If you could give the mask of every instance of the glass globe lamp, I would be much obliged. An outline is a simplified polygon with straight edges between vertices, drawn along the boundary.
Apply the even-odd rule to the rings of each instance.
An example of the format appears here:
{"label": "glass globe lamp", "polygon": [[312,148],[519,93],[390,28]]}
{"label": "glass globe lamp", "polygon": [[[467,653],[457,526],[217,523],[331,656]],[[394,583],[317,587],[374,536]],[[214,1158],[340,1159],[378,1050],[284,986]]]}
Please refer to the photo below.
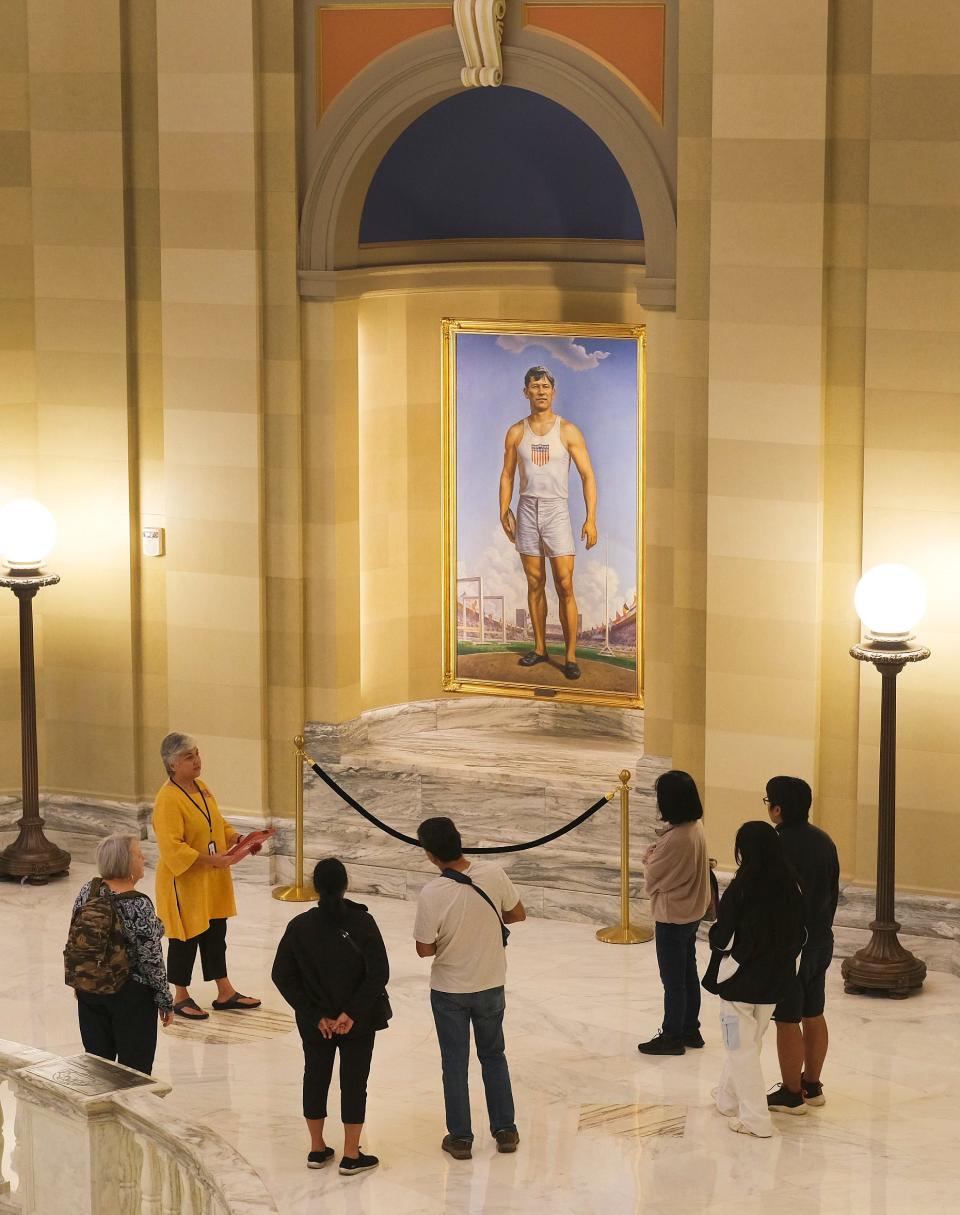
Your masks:
{"label": "glass globe lamp", "polygon": [[40,571],[56,540],[56,524],[51,512],[36,500],[21,498],[7,503],[0,511],[0,560],[12,574],[30,575]]}
{"label": "glass globe lamp", "polygon": [[867,643],[892,648],[907,646],[915,640],[913,631],[925,613],[927,600],[925,585],[919,575],[907,567],[899,564],[881,564],[870,569],[858,582],[854,596],[855,609],[867,632]]}

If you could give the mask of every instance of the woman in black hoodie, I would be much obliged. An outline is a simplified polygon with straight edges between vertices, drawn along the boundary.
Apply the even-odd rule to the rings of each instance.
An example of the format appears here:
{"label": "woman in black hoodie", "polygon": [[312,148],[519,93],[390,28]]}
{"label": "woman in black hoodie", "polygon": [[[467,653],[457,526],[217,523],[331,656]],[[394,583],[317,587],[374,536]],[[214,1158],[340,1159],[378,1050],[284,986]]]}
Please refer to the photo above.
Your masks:
{"label": "woman in black hoodie", "polygon": [[344,1152],[338,1171],[344,1175],[355,1175],[377,1167],[378,1157],[362,1153],[359,1142],[365,1116],[366,1090],[376,1031],[386,1028],[391,1012],[385,989],[390,970],[384,944],[376,922],[363,905],[344,898],[347,887],[347,872],[339,859],[327,858],[316,865],[312,880],[319,896],[318,906],[291,920],[279,945],[272,972],[272,980],[286,1001],[294,1008],[304,1050],[303,1112],[311,1137],[308,1168],[321,1168],[334,1157],[334,1149],[326,1145],[323,1134],[327,1098],[336,1052],[340,1054],[341,1115],[344,1126]]}
{"label": "woman in black hoodie", "polygon": [[721,997],[721,1025],[726,1057],[716,1098],[719,1112],[731,1118],[730,1129],[761,1138],[773,1135],[761,1070],[760,1045],[776,1003],[788,994],[796,981],[796,962],[805,937],[803,902],[797,879],[786,859],[777,833],[770,824],[755,820],[741,825],[734,846],[739,870],[723,894],[708,940],[714,951],[702,985]]}

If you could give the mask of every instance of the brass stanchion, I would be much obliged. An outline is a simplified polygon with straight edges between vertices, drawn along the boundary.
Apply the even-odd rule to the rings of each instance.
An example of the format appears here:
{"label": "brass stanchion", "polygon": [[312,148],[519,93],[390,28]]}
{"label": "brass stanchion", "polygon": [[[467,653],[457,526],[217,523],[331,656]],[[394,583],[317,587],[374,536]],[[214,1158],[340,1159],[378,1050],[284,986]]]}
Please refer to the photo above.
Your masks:
{"label": "brass stanchion", "polygon": [[619,775],[620,783],[619,788],[621,816],[621,915],[620,924],[598,930],[596,936],[599,941],[607,943],[629,944],[646,942],[652,939],[654,933],[648,923],[634,928],[630,922],[629,798],[629,784],[631,773],[627,770],[622,770]]}
{"label": "brass stanchion", "polygon": [[303,748],[305,739],[299,734],[294,740],[295,744],[296,785],[295,794],[295,852],[294,885],[273,888],[272,894],[274,899],[290,902],[314,902],[317,898],[315,890],[305,885],[303,875],[304,830],[303,817],[303,764],[306,758]]}

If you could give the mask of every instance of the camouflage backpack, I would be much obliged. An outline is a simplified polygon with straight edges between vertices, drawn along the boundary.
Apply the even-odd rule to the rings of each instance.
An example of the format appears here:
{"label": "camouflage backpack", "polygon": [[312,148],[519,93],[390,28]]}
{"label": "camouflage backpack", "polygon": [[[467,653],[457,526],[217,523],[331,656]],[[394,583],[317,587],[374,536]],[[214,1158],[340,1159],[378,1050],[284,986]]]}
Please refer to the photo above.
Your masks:
{"label": "camouflage backpack", "polygon": [[132,964],[129,947],[116,909],[115,896],[99,877],[91,883],[90,896],[72,919],[64,952],[65,983],[79,991],[104,995],[115,994],[123,987],[130,975]]}

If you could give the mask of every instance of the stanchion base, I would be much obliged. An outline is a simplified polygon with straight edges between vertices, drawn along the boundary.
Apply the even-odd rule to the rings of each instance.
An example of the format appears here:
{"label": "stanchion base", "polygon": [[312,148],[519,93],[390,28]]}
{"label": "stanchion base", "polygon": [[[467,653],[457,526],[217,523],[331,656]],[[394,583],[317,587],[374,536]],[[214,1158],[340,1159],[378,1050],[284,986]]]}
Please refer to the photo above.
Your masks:
{"label": "stanchion base", "polygon": [[600,942],[618,944],[632,944],[649,942],[653,937],[654,933],[653,927],[645,923],[639,926],[631,925],[617,925],[601,929],[596,932],[596,937]]}
{"label": "stanchion base", "polygon": [[276,887],[272,892],[272,897],[277,900],[287,902],[316,902],[318,898],[316,891],[299,885]]}

